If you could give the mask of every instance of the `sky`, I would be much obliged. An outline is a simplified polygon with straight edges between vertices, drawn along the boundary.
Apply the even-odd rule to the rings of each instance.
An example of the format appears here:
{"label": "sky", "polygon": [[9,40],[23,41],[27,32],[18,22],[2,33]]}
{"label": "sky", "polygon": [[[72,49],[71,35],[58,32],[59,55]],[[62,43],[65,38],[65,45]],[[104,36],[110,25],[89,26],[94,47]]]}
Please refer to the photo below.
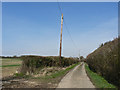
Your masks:
{"label": "sky", "polygon": [[[2,55],[8,56],[13,55],[30,55],[51,56],[55,56],[59,55],[60,32],[61,28],[61,15],[59,7],[57,2],[7,2],[3,2],[2,5]],[[75,57],[80,55],[85,57],[99,47],[101,44],[106,42],[112,40],[118,36],[118,3],[116,2],[64,2],[60,2],[59,4],[61,8],[63,15],[64,18],[63,23],[63,31],[62,52],[62,56],[69,57],[67,56]]]}

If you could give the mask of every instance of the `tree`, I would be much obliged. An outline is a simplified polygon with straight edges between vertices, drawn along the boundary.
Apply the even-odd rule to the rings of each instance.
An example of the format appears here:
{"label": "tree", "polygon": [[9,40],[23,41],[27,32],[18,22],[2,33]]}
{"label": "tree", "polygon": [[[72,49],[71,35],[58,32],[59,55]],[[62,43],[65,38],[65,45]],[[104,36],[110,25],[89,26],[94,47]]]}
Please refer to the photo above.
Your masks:
{"label": "tree", "polygon": [[81,60],[85,57],[82,56],[80,56],[80,60]]}

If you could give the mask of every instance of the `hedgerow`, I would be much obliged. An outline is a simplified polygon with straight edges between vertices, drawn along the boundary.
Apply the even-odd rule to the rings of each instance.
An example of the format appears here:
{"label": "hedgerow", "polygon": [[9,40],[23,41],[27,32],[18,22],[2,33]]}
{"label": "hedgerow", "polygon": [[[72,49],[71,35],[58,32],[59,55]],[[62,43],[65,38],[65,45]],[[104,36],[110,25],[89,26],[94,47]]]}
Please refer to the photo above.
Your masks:
{"label": "hedgerow", "polygon": [[87,56],[86,60],[88,64],[90,69],[95,72],[96,72],[100,75],[102,76],[111,83],[119,87],[120,87],[120,57],[119,59],[120,55],[120,37],[118,38],[117,38],[112,41],[110,41],[101,46],[92,53]]}
{"label": "hedgerow", "polygon": [[22,65],[20,71],[20,72],[25,74],[25,73],[29,72],[27,73],[33,73],[38,69],[45,67],[54,67],[52,66],[59,67],[65,67],[69,66],[78,62],[78,58],[68,58],[62,57],[61,60],[61,66],[59,63],[59,57],[55,56],[44,57],[40,56],[22,56],[21,59],[23,60]]}

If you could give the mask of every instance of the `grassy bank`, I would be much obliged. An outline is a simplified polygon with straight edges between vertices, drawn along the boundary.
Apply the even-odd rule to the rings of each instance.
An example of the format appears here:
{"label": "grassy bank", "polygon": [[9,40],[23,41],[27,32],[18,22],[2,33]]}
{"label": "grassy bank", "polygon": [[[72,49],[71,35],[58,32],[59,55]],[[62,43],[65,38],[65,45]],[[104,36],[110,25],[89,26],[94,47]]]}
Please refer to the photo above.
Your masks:
{"label": "grassy bank", "polygon": [[107,82],[104,78],[90,70],[87,64],[85,64],[85,67],[87,74],[91,80],[92,82],[96,87],[97,88],[113,88],[117,89],[115,86]]}

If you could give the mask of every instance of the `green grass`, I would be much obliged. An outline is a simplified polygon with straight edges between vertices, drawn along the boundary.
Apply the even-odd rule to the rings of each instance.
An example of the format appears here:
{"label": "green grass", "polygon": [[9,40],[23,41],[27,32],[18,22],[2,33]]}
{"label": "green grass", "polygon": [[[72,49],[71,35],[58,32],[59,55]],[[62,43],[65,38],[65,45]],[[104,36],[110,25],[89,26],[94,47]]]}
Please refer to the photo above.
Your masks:
{"label": "green grass", "polygon": [[88,75],[92,82],[96,87],[97,88],[113,88],[117,89],[115,86],[109,83],[102,77],[96,73],[95,73],[89,69],[88,65],[86,64],[85,63],[85,68]]}
{"label": "green grass", "polygon": [[17,77],[22,78],[30,78],[32,76],[30,75],[26,75],[22,73],[17,73],[13,74]]}
{"label": "green grass", "polygon": [[15,64],[17,65],[4,65],[0,66],[1,67],[11,67],[20,66],[20,64]]}
{"label": "green grass", "polygon": [[15,73],[14,75],[18,77],[23,77],[25,75],[22,73]]}

